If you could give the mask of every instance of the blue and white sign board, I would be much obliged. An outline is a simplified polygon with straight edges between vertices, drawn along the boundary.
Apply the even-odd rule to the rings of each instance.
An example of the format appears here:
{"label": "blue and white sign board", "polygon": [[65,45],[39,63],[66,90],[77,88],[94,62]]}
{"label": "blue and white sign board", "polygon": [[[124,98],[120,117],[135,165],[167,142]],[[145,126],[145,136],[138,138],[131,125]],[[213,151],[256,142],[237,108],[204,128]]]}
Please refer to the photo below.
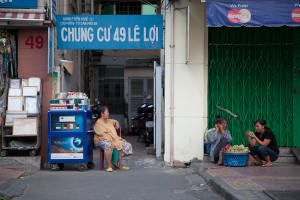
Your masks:
{"label": "blue and white sign board", "polygon": [[21,8],[36,9],[37,7],[37,0],[0,0],[0,8]]}
{"label": "blue and white sign board", "polygon": [[82,49],[80,50],[89,49],[89,50],[96,49],[163,49],[163,15],[57,15],[57,35],[58,49]]}

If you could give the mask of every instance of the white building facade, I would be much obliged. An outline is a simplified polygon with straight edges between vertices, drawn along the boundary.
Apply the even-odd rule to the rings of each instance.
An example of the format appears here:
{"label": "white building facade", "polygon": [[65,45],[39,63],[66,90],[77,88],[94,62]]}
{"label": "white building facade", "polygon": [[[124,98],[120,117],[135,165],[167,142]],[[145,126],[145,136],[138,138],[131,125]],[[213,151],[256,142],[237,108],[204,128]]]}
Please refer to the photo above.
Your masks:
{"label": "white building facade", "polygon": [[188,162],[194,159],[203,159],[203,135],[207,127],[207,97],[208,93],[207,84],[208,75],[207,62],[208,53],[207,48],[207,28],[205,24],[205,4],[197,0],[190,1],[186,0],[170,1],[165,5],[162,5],[165,16],[165,47],[164,51],[165,57],[165,82],[164,131],[165,136],[164,141],[165,145],[164,150],[164,160],[172,165],[175,161],[184,162]]}

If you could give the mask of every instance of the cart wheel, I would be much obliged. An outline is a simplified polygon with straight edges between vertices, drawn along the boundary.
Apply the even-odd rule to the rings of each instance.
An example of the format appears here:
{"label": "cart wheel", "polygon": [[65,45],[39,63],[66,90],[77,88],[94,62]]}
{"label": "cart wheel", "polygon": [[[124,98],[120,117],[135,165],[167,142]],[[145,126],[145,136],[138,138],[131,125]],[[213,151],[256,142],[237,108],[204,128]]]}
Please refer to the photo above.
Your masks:
{"label": "cart wheel", "polygon": [[8,152],[6,150],[2,150],[1,153],[1,157],[3,157],[7,156]]}
{"label": "cart wheel", "polygon": [[88,169],[94,169],[94,163],[92,162],[88,162],[87,165]]}
{"label": "cart wheel", "polygon": [[85,163],[81,163],[79,166],[79,170],[82,172],[88,169],[87,165]]}
{"label": "cart wheel", "polygon": [[37,150],[31,150],[29,153],[30,157],[31,155],[32,157],[37,155]]}
{"label": "cart wheel", "polygon": [[63,170],[64,168],[64,164],[63,163],[59,163],[58,166],[59,166],[59,170]]}
{"label": "cart wheel", "polygon": [[57,164],[51,164],[51,170],[54,171],[59,171],[59,165]]}

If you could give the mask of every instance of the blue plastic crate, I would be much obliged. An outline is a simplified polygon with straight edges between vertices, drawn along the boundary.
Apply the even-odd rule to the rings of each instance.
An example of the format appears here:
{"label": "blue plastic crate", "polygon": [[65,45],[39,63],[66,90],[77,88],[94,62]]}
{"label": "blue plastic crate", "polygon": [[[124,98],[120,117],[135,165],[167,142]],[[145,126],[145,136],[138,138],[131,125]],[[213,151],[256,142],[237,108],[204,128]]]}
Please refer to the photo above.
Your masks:
{"label": "blue plastic crate", "polygon": [[247,166],[248,164],[249,153],[223,153],[223,161],[225,166],[240,167]]}
{"label": "blue plastic crate", "polygon": [[204,154],[210,154],[211,143],[209,142],[204,142]]}

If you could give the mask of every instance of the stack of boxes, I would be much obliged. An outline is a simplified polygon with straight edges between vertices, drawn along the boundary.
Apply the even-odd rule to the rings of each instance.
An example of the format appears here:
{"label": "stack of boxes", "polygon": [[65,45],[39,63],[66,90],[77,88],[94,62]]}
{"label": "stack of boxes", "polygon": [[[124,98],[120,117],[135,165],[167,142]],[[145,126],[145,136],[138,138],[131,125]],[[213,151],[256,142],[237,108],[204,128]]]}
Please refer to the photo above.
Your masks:
{"label": "stack of boxes", "polygon": [[37,135],[38,133],[39,118],[41,109],[41,79],[36,77],[32,77],[28,79],[10,79],[8,93],[7,108],[5,120],[5,126],[7,127],[12,126],[13,128],[12,135]]}

